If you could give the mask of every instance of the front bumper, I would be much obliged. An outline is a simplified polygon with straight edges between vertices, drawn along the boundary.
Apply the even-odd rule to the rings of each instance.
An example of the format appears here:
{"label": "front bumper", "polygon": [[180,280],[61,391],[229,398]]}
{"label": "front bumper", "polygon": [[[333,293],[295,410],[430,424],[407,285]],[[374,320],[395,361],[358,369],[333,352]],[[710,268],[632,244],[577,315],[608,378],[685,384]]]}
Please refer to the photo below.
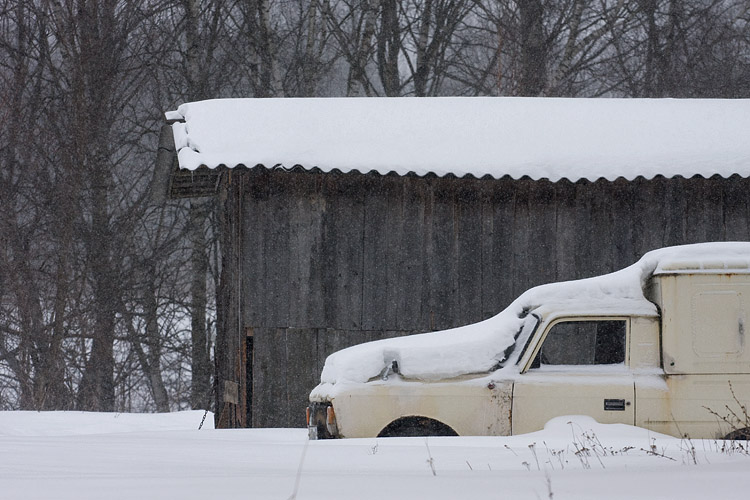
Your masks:
{"label": "front bumper", "polygon": [[333,439],[339,437],[338,429],[336,423],[336,419],[332,403],[328,402],[311,402],[307,409],[307,420],[309,439],[313,440],[322,439]]}

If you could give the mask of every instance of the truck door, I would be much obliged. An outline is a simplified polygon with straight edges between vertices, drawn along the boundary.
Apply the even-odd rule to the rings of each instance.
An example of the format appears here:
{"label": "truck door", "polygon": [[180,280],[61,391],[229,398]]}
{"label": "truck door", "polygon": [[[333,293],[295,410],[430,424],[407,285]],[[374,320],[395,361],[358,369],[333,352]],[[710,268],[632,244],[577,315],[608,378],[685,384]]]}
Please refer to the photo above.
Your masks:
{"label": "truck door", "polygon": [[512,433],[517,434],[540,430],[549,419],[564,415],[588,415],[602,423],[617,423],[634,424],[634,381],[627,366],[627,339],[630,321],[626,318],[601,318],[583,319],[557,320],[547,328],[526,372],[521,375],[514,384],[512,410]]}

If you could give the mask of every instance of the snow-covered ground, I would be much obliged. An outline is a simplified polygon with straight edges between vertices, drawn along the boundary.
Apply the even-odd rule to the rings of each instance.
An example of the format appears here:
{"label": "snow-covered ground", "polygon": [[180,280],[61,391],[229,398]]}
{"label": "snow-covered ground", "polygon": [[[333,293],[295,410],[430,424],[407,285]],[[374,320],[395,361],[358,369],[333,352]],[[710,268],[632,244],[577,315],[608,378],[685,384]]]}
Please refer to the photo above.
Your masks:
{"label": "snow-covered ground", "polygon": [[735,444],[706,440],[686,441],[623,425],[601,425],[586,417],[564,417],[551,421],[542,432],[505,438],[495,437],[365,439],[309,442],[304,429],[211,430],[211,414],[202,430],[197,429],[204,412],[187,412],[164,415],[103,414],[70,412],[0,412],[0,499],[235,499],[431,499],[628,499],[681,499],[747,498],[750,493],[750,457]]}

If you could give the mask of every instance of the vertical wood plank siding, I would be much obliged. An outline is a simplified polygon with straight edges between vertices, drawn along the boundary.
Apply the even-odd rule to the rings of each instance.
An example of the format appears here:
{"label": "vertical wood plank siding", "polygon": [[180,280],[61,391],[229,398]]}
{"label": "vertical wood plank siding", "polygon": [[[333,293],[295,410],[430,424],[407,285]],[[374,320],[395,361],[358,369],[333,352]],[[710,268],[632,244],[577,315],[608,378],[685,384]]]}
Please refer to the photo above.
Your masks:
{"label": "vertical wood plank siding", "polygon": [[[435,178],[289,172],[254,169],[241,174],[245,177],[241,216],[242,223],[241,266],[230,271],[242,276],[242,325],[254,331],[253,426],[303,426],[307,394],[317,382],[325,357],[336,350],[361,342],[472,323],[498,313],[518,295],[530,287],[549,282],[582,278],[617,270],[634,262],[646,251],[663,246],[714,240],[747,240],[750,180],[741,178],[644,179],[588,182]],[[217,363],[228,363],[224,354],[217,349]],[[234,263],[232,255],[224,255],[225,262]]]}

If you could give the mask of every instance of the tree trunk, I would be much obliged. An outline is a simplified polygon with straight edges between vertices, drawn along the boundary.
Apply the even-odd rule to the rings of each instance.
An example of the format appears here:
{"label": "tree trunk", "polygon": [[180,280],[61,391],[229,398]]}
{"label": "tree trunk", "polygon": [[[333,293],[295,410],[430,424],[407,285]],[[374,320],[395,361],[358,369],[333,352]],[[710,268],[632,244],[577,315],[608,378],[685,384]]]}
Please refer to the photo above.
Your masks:
{"label": "tree trunk", "polygon": [[522,96],[538,96],[542,94],[546,85],[546,66],[547,48],[544,33],[543,17],[544,9],[541,0],[528,0],[519,3],[521,31],[521,51],[520,60],[521,70],[518,93]]}
{"label": "tree trunk", "polygon": [[[193,409],[210,409],[210,388],[212,367],[210,365],[210,342],[207,329],[207,293],[208,255],[205,231],[208,214],[208,204],[200,199],[192,199],[190,203],[188,227],[188,234],[190,249],[191,275],[191,302],[190,306],[191,322],[191,379],[190,404]],[[200,65],[200,44],[198,38],[200,14],[198,0],[185,0],[186,15],[187,67],[187,92],[189,101],[200,100],[208,97],[206,69]]]}
{"label": "tree trunk", "polygon": [[316,41],[318,38],[318,27],[319,29],[317,0],[311,0],[307,14],[307,33],[301,71],[302,75],[302,84],[301,95],[307,97],[314,97],[315,95],[318,60],[318,55],[316,49]]}
{"label": "tree trunk", "polygon": [[643,92],[641,97],[658,97],[656,86],[657,74],[656,72],[659,55],[659,34],[656,19],[657,0],[640,0],[640,8],[646,18],[646,45],[645,64],[643,82]]}
{"label": "tree trunk", "polygon": [[103,171],[108,166],[103,162],[92,169],[93,199],[89,246],[94,300],[94,330],[92,336],[92,347],[79,389],[78,400],[79,409],[91,411],[114,411],[114,348],[115,314],[117,300],[117,279],[112,270],[108,209],[107,202],[109,181]]}
{"label": "tree trunk", "polygon": [[[162,346],[158,321],[158,303],[156,297],[156,287],[152,285],[145,290],[144,304],[146,311],[146,336],[148,347],[148,362],[146,375],[149,379],[149,385],[155,406],[158,412],[170,412],[169,400],[162,376],[161,364]],[[152,267],[152,276],[156,276],[156,269]]]}
{"label": "tree trunk", "polygon": [[[352,51],[352,56],[348,58],[349,68],[347,83],[347,96],[362,96],[362,92],[367,97],[374,95],[367,73],[367,65],[373,49],[372,45],[376,27],[378,7],[377,0],[363,0],[361,4],[363,8],[361,24],[362,28],[361,33],[356,30],[354,34],[338,32],[340,41],[350,38],[355,38],[355,46]],[[334,25],[338,28],[338,22]]]}
{"label": "tree trunk", "polygon": [[426,95],[428,78],[430,70],[431,62],[428,56],[428,46],[431,20],[433,15],[432,10],[433,0],[424,0],[424,8],[420,20],[419,34],[417,38],[416,55],[416,69],[414,75],[414,84],[415,96],[422,97]]}
{"label": "tree trunk", "polygon": [[386,96],[393,97],[400,96],[401,89],[398,59],[401,48],[400,37],[401,33],[398,16],[398,0],[383,0],[380,7],[381,20],[380,31],[377,37],[377,52],[378,70],[383,88]]}
{"label": "tree trunk", "polygon": [[256,97],[276,97],[282,95],[282,86],[275,58],[275,50],[273,38],[273,33],[270,22],[270,7],[269,0],[254,0],[255,7],[257,36],[256,41],[258,54],[260,59],[259,63],[258,82],[256,89]]}
{"label": "tree trunk", "polygon": [[191,288],[191,332],[192,356],[191,371],[192,379],[190,399],[192,409],[210,409],[210,389],[211,371],[209,347],[210,343],[206,326],[208,260],[205,231],[207,204],[194,199],[190,204],[189,225],[189,235],[191,251],[191,269],[192,273]]}

